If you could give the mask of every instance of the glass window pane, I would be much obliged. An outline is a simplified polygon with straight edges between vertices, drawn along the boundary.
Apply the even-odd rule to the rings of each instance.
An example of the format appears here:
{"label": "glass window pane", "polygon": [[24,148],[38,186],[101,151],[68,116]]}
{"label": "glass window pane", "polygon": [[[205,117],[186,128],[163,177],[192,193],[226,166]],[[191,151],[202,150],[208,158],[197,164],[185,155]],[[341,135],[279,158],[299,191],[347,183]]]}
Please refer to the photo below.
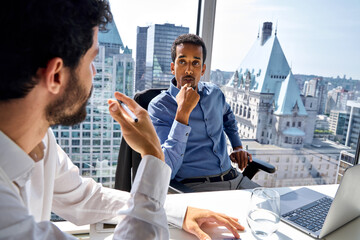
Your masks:
{"label": "glass window pane", "polygon": [[[355,161],[355,150],[358,142],[360,130],[360,104],[359,100],[360,78],[359,62],[360,50],[356,39],[360,39],[359,21],[353,17],[360,9],[360,2],[342,2],[322,0],[314,2],[310,0],[298,1],[267,0],[244,1],[217,1],[211,71],[211,81],[221,87],[240,127],[239,131],[243,144],[247,146],[250,153],[255,153],[253,157],[264,160],[278,167],[277,173],[272,175],[260,172],[255,179],[260,185],[271,187],[338,183],[337,166],[340,166],[339,175]],[[268,158],[269,155],[277,155],[279,159]],[[326,6],[327,11],[321,11]]]}

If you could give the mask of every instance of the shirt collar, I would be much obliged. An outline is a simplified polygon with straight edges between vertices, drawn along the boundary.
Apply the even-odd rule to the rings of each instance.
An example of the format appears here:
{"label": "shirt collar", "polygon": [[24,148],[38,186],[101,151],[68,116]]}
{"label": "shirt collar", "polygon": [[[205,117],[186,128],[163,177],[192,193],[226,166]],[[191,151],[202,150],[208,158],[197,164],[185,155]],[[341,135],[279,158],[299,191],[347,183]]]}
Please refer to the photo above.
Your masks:
{"label": "shirt collar", "polygon": [[27,154],[15,143],[6,135],[0,130],[0,166],[4,171],[7,175],[11,181],[17,181],[17,183],[19,179],[29,179],[31,171],[35,163],[28,154]]}
{"label": "shirt collar", "polygon": [[[169,91],[171,95],[172,95],[175,99],[180,90],[177,87],[177,82],[175,78],[175,77],[171,80],[170,85]],[[202,95],[202,93],[204,89],[204,85],[200,80],[198,83],[198,90],[197,88],[199,95]]]}

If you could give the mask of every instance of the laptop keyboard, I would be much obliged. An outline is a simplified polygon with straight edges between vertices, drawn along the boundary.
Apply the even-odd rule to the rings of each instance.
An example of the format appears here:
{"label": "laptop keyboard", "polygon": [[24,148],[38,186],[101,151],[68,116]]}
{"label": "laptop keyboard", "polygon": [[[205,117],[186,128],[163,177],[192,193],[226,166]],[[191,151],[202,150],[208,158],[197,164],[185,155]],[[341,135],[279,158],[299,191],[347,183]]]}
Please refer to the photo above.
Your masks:
{"label": "laptop keyboard", "polygon": [[282,217],[303,227],[313,232],[319,231],[322,227],[333,199],[328,197],[323,197],[323,198],[292,211],[282,215]]}

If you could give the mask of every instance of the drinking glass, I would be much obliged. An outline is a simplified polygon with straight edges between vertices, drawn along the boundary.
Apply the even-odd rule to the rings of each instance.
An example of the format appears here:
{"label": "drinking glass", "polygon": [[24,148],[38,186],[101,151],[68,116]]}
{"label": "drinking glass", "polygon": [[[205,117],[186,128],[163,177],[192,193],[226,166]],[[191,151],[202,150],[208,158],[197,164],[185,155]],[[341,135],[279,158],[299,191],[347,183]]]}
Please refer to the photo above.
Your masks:
{"label": "drinking glass", "polygon": [[274,190],[266,188],[261,187],[253,189],[251,196],[251,200],[249,209],[247,217],[247,222],[251,229],[253,234],[260,239],[264,239],[268,237],[276,231],[278,227],[280,220],[280,197],[278,192]]}

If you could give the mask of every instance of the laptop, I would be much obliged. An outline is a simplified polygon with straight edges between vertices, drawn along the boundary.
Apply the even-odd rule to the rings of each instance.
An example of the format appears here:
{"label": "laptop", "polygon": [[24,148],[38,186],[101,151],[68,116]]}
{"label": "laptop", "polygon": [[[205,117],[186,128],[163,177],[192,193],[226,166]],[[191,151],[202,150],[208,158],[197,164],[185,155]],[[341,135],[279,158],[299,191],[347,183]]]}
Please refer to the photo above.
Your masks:
{"label": "laptop", "polygon": [[342,179],[334,199],[328,196],[304,187],[294,191],[284,194],[280,196],[280,204],[281,220],[302,231],[316,238],[321,238],[330,233],[354,219],[360,216],[360,165],[356,165],[347,169]]}

